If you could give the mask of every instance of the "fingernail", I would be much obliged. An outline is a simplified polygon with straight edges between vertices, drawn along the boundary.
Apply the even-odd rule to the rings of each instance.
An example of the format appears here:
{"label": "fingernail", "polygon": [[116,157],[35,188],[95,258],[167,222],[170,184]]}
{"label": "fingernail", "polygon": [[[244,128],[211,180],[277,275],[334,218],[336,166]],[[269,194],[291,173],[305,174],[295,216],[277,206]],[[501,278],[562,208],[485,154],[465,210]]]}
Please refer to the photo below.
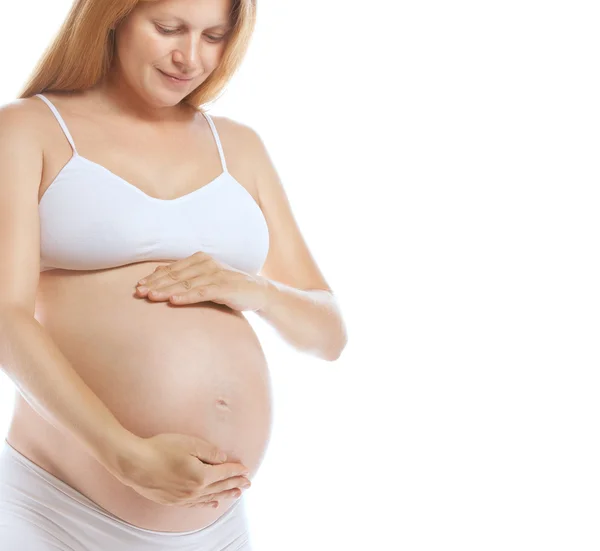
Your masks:
{"label": "fingernail", "polygon": [[138,289],[140,292],[144,292],[148,290],[146,289],[148,288],[142,286],[138,287]]}

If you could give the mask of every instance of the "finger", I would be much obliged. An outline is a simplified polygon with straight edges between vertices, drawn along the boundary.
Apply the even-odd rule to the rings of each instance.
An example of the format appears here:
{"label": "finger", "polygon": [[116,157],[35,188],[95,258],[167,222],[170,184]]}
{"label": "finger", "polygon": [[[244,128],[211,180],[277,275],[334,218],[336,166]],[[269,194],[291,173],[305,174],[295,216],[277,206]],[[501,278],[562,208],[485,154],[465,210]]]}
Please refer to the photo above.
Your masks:
{"label": "finger", "polygon": [[157,287],[158,284],[151,288],[143,287],[138,287],[137,292],[139,296],[145,296],[152,300],[167,300],[174,295],[183,295],[197,288],[203,289],[201,288],[217,284],[208,277],[206,277],[198,281],[186,279],[175,284],[165,285],[161,287]]}
{"label": "finger", "polygon": [[179,272],[169,272],[170,275],[158,280],[156,280],[152,283],[137,287],[137,291],[140,296],[147,296],[150,298],[167,298],[174,294],[184,294],[192,289],[211,284],[216,284],[218,278],[215,272],[208,272],[200,273],[195,267]]}
{"label": "finger", "polygon": [[204,491],[213,494],[237,488],[242,489],[246,489],[251,486],[251,482],[245,477],[233,477],[228,479],[214,483],[204,487]]}
{"label": "finger", "polygon": [[139,280],[138,279],[137,285],[145,285],[150,284],[158,279],[162,277],[165,271],[175,270],[179,269],[179,263],[182,261],[178,261],[165,265],[157,266],[152,273],[145,276]]}
{"label": "finger", "polygon": [[166,266],[160,266],[155,269],[155,272],[161,268],[170,268],[174,270],[179,271],[186,269],[191,266],[201,264],[207,261],[214,260],[211,256],[206,253],[202,251],[198,251],[185,258],[179,260]]}
{"label": "finger", "polygon": [[224,499],[236,499],[242,496],[242,490],[238,488],[233,489],[227,490],[216,494],[212,494],[210,502],[216,501],[219,502]]}
{"label": "finger", "polygon": [[[192,508],[197,507],[207,506],[207,504],[212,504],[209,506],[217,508],[220,504],[219,500],[230,499],[237,499],[242,496],[242,491],[239,489],[233,489],[215,494],[210,494],[210,501],[199,501],[187,503],[183,506]],[[217,506],[212,505],[214,502]]]}
{"label": "finger", "polygon": [[[153,291],[160,290],[162,291],[167,288],[174,285],[180,285],[184,288],[191,288],[190,278],[194,277],[195,272],[188,271],[170,270],[164,275],[148,280],[143,284],[139,284],[135,287],[141,296],[148,295]],[[156,291],[153,295],[157,295]]]}
{"label": "finger", "polygon": [[181,268],[176,270],[174,269],[164,272],[154,280],[150,282],[149,287],[156,289],[171,286],[178,282],[181,282],[187,280],[191,282],[197,278],[206,278],[213,274],[216,270],[211,269],[208,262],[210,258],[196,263],[190,266]]}
{"label": "finger", "polygon": [[174,294],[185,293],[196,288],[219,283],[222,279],[214,273],[204,273],[195,275],[191,273],[183,273],[178,281],[161,281],[156,283],[152,288],[161,292],[165,292],[170,295]]}
{"label": "finger", "polygon": [[229,462],[229,463],[214,465],[204,464],[204,486],[207,487],[212,485],[212,484],[232,478],[239,477],[246,477],[250,475],[248,468],[242,464]]}
{"label": "finger", "polygon": [[208,502],[203,502],[189,503],[179,504],[180,507],[191,508],[202,508],[200,507],[209,508],[216,508],[220,505],[218,501],[206,501]]}
{"label": "finger", "polygon": [[179,291],[169,295],[170,301],[175,304],[189,304],[210,301],[214,301],[222,296],[222,286],[215,283],[206,283],[206,284],[195,287],[189,291],[185,292]]}
{"label": "finger", "polygon": [[154,272],[138,281],[138,285],[144,279],[143,285],[153,287],[159,282],[164,281],[169,282],[170,280],[189,276],[186,274],[198,274],[198,267],[213,259],[209,255],[196,253],[197,254],[167,265],[162,265],[155,268]]}

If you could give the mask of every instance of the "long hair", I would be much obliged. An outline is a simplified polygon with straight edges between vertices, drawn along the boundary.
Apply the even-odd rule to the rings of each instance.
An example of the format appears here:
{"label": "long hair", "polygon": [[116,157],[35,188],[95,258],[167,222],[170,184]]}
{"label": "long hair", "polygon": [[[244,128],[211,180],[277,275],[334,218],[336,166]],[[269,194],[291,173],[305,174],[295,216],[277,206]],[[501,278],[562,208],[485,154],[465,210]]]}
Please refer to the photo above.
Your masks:
{"label": "long hair", "polygon": [[[128,16],[140,1],[156,1],[152,0],[76,0],[53,41],[46,49],[18,97],[22,99],[48,91],[76,91],[88,89],[94,85],[108,73],[113,59],[115,42],[113,29]],[[256,0],[232,0],[230,16],[232,28],[219,65],[203,83],[181,100],[202,112],[202,106],[216,99],[237,71],[247,51],[256,21]]]}

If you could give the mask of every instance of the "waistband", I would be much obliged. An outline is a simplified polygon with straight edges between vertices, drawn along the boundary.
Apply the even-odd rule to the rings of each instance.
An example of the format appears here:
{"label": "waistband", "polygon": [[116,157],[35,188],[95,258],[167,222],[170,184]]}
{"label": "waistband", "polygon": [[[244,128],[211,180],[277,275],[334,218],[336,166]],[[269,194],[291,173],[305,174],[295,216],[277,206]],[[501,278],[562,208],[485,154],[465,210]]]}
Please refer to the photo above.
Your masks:
{"label": "waistband", "polygon": [[7,458],[12,461],[16,461],[20,465],[78,503],[85,507],[92,509],[97,513],[107,517],[111,521],[118,524],[122,528],[136,534],[144,533],[160,537],[165,537],[171,539],[182,536],[190,536],[205,531],[214,524],[225,521],[227,517],[231,516],[236,508],[239,506],[242,498],[238,499],[224,514],[211,524],[197,530],[182,532],[173,532],[155,531],[139,527],[129,523],[109,512],[63,481],[53,475],[32,461],[10,445],[5,438],[0,444],[0,458]]}

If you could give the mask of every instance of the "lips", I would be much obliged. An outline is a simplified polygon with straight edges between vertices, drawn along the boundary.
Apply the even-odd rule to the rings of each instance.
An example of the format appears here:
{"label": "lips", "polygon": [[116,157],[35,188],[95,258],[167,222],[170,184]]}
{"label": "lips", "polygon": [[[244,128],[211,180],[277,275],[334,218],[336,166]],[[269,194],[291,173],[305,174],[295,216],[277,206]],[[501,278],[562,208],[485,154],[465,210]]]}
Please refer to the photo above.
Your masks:
{"label": "lips", "polygon": [[167,76],[178,79],[179,80],[186,81],[190,81],[194,79],[192,78],[188,78],[181,76],[175,75],[168,73],[165,72],[159,69],[160,72]]}

